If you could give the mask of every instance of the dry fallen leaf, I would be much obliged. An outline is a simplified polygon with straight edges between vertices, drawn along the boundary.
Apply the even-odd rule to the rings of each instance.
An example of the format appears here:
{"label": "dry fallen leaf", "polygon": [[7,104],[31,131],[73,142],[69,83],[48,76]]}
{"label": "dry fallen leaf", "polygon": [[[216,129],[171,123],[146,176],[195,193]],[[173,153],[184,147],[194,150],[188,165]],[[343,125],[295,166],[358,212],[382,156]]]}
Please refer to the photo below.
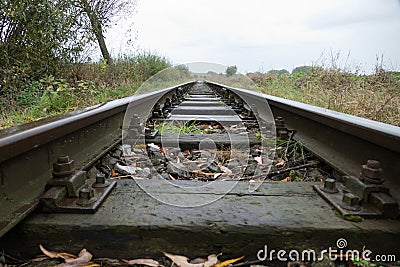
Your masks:
{"label": "dry fallen leaf", "polygon": [[122,260],[126,263],[130,265],[144,265],[152,267],[156,267],[161,266],[158,261],[156,261],[152,259],[135,259],[133,260]]}
{"label": "dry fallen leaf", "polygon": [[189,264],[190,263],[192,264],[203,263],[207,261],[207,259],[205,258],[197,258],[190,260]]}
{"label": "dry fallen leaf", "polygon": [[154,144],[155,143],[150,143],[148,144],[147,145],[147,146],[152,148],[160,150],[160,147],[159,146]]}
{"label": "dry fallen leaf", "polygon": [[258,157],[254,157],[254,161],[255,160],[260,164],[262,164],[262,157],[260,156],[256,156]]}
{"label": "dry fallen leaf", "polygon": [[226,174],[231,175],[232,173],[232,171],[228,168],[222,165],[223,164],[218,164],[221,170],[222,171]]}
{"label": "dry fallen leaf", "polygon": [[240,256],[242,257],[237,258],[224,261],[220,263],[216,263],[216,264],[212,266],[215,267],[225,267],[238,261],[244,258],[244,256]]}
{"label": "dry fallen leaf", "polygon": [[114,171],[115,170],[112,170],[111,177],[115,177],[119,175],[119,173]]}
{"label": "dry fallen leaf", "polygon": [[291,181],[289,176],[285,178],[281,180],[279,181],[281,182],[290,182]]}
{"label": "dry fallen leaf", "polygon": [[68,253],[62,253],[57,252],[49,251],[46,249],[40,244],[39,247],[43,254],[50,258],[61,258],[65,260],[68,259],[73,259],[77,258],[76,256]]}
{"label": "dry fallen leaf", "polygon": [[170,259],[179,267],[209,267],[213,266],[218,263],[217,255],[213,254],[209,255],[206,262],[200,263],[189,263],[189,258],[185,257],[185,256],[169,254],[164,252],[164,255]]}
{"label": "dry fallen leaf", "polygon": [[215,173],[213,177],[215,179],[216,179],[222,175],[222,173]]}
{"label": "dry fallen leaf", "polygon": [[210,173],[204,172],[201,170],[194,170],[193,173],[200,175],[202,175],[208,177],[215,176],[215,173]]}
{"label": "dry fallen leaf", "polygon": [[85,249],[82,249],[78,256],[78,258],[72,259],[65,259],[65,262],[71,264],[87,263],[91,260],[93,255]]}
{"label": "dry fallen leaf", "polygon": [[278,157],[276,158],[275,159],[277,163],[276,162],[275,166],[283,166],[285,164],[285,160],[284,160],[281,158]]}
{"label": "dry fallen leaf", "polygon": [[78,257],[72,254],[60,252],[55,252],[46,250],[42,245],[39,245],[40,250],[47,256],[50,258],[61,258],[66,262],[61,264],[57,265],[57,267],[79,267],[90,266],[92,267],[99,266],[98,264],[94,264],[90,263],[90,259],[91,260],[93,255],[85,249],[82,249],[78,256]]}

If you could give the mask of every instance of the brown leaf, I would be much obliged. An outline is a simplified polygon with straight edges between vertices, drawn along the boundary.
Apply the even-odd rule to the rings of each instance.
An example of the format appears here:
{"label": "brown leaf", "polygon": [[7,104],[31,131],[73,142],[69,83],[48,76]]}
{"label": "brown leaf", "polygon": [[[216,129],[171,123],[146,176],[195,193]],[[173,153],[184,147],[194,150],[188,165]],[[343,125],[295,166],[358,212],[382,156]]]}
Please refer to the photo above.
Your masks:
{"label": "brown leaf", "polygon": [[197,258],[190,260],[191,265],[192,264],[203,263],[207,261],[207,259],[203,258]]}
{"label": "brown leaf", "polygon": [[156,267],[161,266],[158,261],[156,261],[152,259],[135,259],[133,260],[122,260],[126,263],[130,265],[144,265],[152,267]]}
{"label": "brown leaf", "polygon": [[289,176],[285,178],[281,180],[279,181],[281,182],[290,182],[291,180]]}
{"label": "brown leaf", "polygon": [[50,258],[61,258],[65,260],[68,259],[73,259],[77,258],[76,256],[68,253],[62,253],[57,252],[49,251],[46,249],[40,244],[39,247],[43,254]]}
{"label": "brown leaf", "polygon": [[308,266],[304,263],[300,261],[294,261],[292,262],[288,262],[287,267],[306,267]]}
{"label": "brown leaf", "polygon": [[194,170],[193,173],[200,175],[201,175],[208,177],[212,177],[210,176],[214,177],[215,175],[215,173],[210,173],[204,172],[201,170]]}
{"label": "brown leaf", "polygon": [[221,170],[226,174],[231,175],[232,173],[232,171],[228,168],[222,165],[223,164],[218,164]]}
{"label": "brown leaf", "polygon": [[216,179],[222,175],[222,173],[215,173],[213,176],[214,179]]}
{"label": "brown leaf", "polygon": [[85,249],[82,249],[78,256],[78,257],[74,255],[68,253],[58,252],[49,251],[46,249],[41,245],[39,245],[40,250],[47,256],[50,258],[61,258],[66,262],[61,264],[57,265],[57,267],[79,267],[90,266],[94,266],[95,265],[89,263],[92,258],[92,254]]}
{"label": "brown leaf", "polygon": [[147,146],[152,148],[157,149],[161,151],[159,146],[154,144],[155,143],[150,143],[148,144],[147,145]]}
{"label": "brown leaf", "polygon": [[71,264],[83,263],[87,263],[91,260],[93,255],[85,249],[82,249],[78,256],[78,258],[72,259],[65,259],[65,262]]}
{"label": "brown leaf", "polygon": [[285,164],[285,160],[281,158],[277,157],[275,159],[276,163],[275,166],[283,166]]}
{"label": "brown leaf", "polygon": [[224,261],[220,263],[219,263],[216,264],[212,266],[215,267],[225,267],[238,261],[244,258],[244,256],[240,256],[242,257],[237,258]]}
{"label": "brown leaf", "polygon": [[167,253],[164,252],[164,255],[170,259],[179,267],[210,267],[218,263],[217,255],[213,254],[209,255],[206,262],[200,263],[189,263],[189,258],[185,257],[186,256],[175,255]]}
{"label": "brown leaf", "polygon": [[257,162],[257,163],[262,164],[262,157],[260,156],[256,157],[254,157],[254,160],[258,161]]}

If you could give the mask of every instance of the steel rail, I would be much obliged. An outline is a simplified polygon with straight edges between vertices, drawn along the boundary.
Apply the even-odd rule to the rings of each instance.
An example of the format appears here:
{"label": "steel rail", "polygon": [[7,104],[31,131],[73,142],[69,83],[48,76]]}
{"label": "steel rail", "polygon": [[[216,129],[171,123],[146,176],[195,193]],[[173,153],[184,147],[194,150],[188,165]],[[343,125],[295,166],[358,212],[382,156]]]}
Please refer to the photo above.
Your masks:
{"label": "steel rail", "polygon": [[[0,178],[1,184],[0,193],[2,197],[0,204],[0,236],[32,211],[38,203],[38,196],[52,175],[52,164],[59,155],[68,154],[75,162],[76,169],[81,169],[88,165],[105,150],[120,140],[124,116],[127,106],[133,102],[136,106],[147,105],[152,100],[158,101],[169,92],[181,86],[191,86],[194,82],[183,84],[153,92],[113,101],[30,124],[4,130],[0,132]],[[306,147],[333,167],[348,175],[358,175],[363,164],[370,159],[379,160],[386,176],[386,185],[390,187],[395,198],[399,201],[400,189],[400,127],[385,124],[301,103],[243,89],[230,87],[220,84],[206,81],[207,86],[225,88],[246,97],[249,102],[263,103],[264,99],[268,102],[274,117],[280,116],[284,118],[287,128],[296,130],[295,139],[301,141]]]}
{"label": "steel rail", "polygon": [[279,116],[284,118],[287,128],[296,130],[294,138],[302,142],[305,146],[319,157],[336,169],[348,175],[358,176],[361,170],[361,166],[371,159],[379,160],[386,179],[385,183],[391,190],[398,202],[400,198],[400,127],[395,126],[318,107],[257,92],[244,89],[236,88],[212,82],[206,81],[206,84],[212,87],[224,88],[248,97],[252,101],[258,101],[261,97],[266,99],[275,118]]}
{"label": "steel rail", "polygon": [[[183,192],[176,186],[171,190],[161,185],[157,179],[143,179],[150,191],[143,191],[135,180],[119,180],[117,187],[113,189],[108,198],[95,214],[47,214],[38,212],[27,218],[0,240],[16,250],[21,250],[20,239],[27,240],[23,246],[31,252],[38,243],[59,245],[64,251],[65,246],[85,247],[89,245],[97,255],[106,255],[109,245],[115,243],[122,259],[131,256],[118,249],[122,246],[132,248],[136,251],[145,248],[146,254],[154,244],[153,237],[157,237],[156,251],[175,240],[177,236],[184,236],[178,245],[180,251],[190,246],[197,233],[202,233],[199,243],[205,252],[217,242],[225,250],[235,244],[234,251],[251,244],[247,252],[252,253],[264,244],[264,239],[273,244],[282,241],[282,232],[287,233],[285,240],[289,247],[299,240],[307,239],[315,248],[323,248],[328,240],[333,241],[345,236],[356,248],[371,242],[373,250],[394,248],[400,232],[396,217],[384,217],[380,220],[371,220],[365,223],[355,224],[335,215],[328,203],[315,190],[315,186],[321,189],[322,183],[272,183],[263,183],[255,194],[247,192],[249,184],[242,182],[218,202],[196,209],[188,209],[160,203],[150,192],[183,199],[203,198],[208,195],[220,194],[218,190],[206,190],[202,187],[192,189],[188,192]],[[166,108],[171,108],[172,90],[183,85],[179,85],[156,92],[95,106],[69,115],[51,119],[30,129],[23,125],[19,131],[12,129],[0,137],[0,147],[9,152],[0,163],[0,173],[3,185],[0,191],[8,198],[0,201],[0,236],[36,207],[38,195],[52,175],[52,164],[60,153],[67,154],[74,160],[78,169],[83,170],[121,140],[121,133],[129,139],[129,134],[120,128],[137,130],[137,118],[145,119],[150,109],[157,120],[176,119],[185,115],[192,116],[200,110],[197,106],[186,103],[191,109],[190,113],[177,105],[178,117],[166,117]],[[367,159],[380,159],[386,175],[386,183],[395,197],[399,197],[399,170],[396,164],[399,159],[399,128],[251,91],[210,82],[205,82],[209,87],[214,88],[219,96],[217,102],[221,100],[230,102],[238,95],[247,102],[245,111],[240,104],[241,118],[255,117],[247,110],[262,105],[269,104],[265,108],[271,111],[266,117],[263,111],[262,118],[272,122],[276,116],[284,117],[287,128],[295,130],[293,138],[301,142],[312,152],[343,174],[357,175]],[[203,110],[206,114],[224,114],[218,109],[212,110],[213,104],[209,103]],[[182,185],[192,185],[197,181],[178,181]],[[228,96],[228,100],[220,94],[223,87]],[[200,93],[191,99],[197,101],[202,98]],[[379,205],[379,197],[383,191],[374,196]],[[90,244],[82,236],[90,236]],[[134,105],[134,109],[127,108],[129,103]],[[192,136],[183,141],[192,142]],[[26,140],[26,146],[17,144]],[[228,181],[219,181],[224,187]],[[136,242],[138,236],[145,242]],[[67,129],[59,126],[60,120]],[[133,204],[134,209],[126,209]],[[149,215],[149,207],[153,208]]]}
{"label": "steel rail", "polygon": [[0,132],[0,193],[1,197],[0,204],[0,236],[30,213],[37,206],[40,193],[44,190],[46,183],[52,176],[52,167],[58,156],[67,155],[74,160],[76,169],[83,169],[102,153],[120,140],[125,112],[129,104],[139,105],[148,105],[149,101],[157,101],[162,97],[178,87],[191,86],[193,82],[186,83],[153,92],[135,95],[121,99],[112,101],[84,109],[28,124],[7,129]]}

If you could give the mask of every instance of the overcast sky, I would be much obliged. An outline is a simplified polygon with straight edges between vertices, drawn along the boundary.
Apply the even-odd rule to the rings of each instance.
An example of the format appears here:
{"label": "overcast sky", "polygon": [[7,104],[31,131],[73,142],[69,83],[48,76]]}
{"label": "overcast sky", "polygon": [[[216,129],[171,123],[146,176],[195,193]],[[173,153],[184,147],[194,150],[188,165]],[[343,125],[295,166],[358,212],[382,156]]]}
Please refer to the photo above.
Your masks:
{"label": "overcast sky", "polygon": [[[386,68],[400,70],[400,0],[338,0],[334,1],[322,0],[244,0],[139,0],[135,14],[130,19],[134,21],[132,32],[137,37],[134,43],[135,47],[154,52],[167,57],[174,63],[203,62],[213,62],[225,65],[236,65],[242,73],[284,68],[290,70],[299,65],[307,65],[317,62],[329,64],[330,53],[341,52],[341,66],[345,65],[346,57],[351,53],[346,65],[353,67],[357,65],[367,72],[372,70],[376,61],[376,56],[383,56]],[[109,31],[105,37],[114,54],[126,51],[127,21],[120,21],[118,25]]]}

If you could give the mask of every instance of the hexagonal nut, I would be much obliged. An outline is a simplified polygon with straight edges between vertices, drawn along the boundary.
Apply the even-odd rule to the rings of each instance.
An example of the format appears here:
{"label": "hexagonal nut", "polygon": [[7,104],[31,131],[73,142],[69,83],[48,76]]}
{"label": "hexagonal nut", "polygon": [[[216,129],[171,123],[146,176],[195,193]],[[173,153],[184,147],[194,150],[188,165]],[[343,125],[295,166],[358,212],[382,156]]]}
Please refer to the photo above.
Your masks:
{"label": "hexagonal nut", "polygon": [[53,176],[57,176],[56,177],[69,175],[75,172],[74,160],[71,160],[67,157],[60,157],[56,163],[53,163]]}
{"label": "hexagonal nut", "polygon": [[379,169],[380,165],[380,162],[376,160],[368,160],[366,165],[368,165],[366,166],[372,169]]}
{"label": "hexagonal nut", "polygon": [[383,170],[380,168],[377,169],[368,167],[367,165],[362,165],[361,175],[369,178],[376,179],[381,179],[383,176]]}

